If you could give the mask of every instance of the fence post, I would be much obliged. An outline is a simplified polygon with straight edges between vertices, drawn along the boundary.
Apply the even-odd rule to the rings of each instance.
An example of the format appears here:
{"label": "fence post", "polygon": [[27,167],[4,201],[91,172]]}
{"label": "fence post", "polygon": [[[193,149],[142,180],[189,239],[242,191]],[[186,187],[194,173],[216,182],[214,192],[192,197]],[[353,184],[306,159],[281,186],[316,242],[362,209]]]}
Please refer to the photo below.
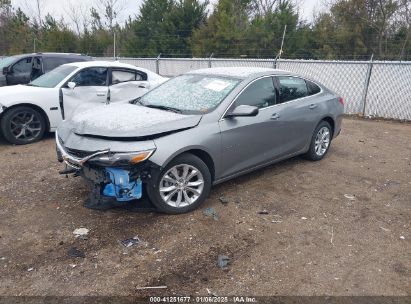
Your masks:
{"label": "fence post", "polygon": [[362,111],[362,115],[365,116],[366,110],[366,103],[369,85],[372,71],[373,65],[373,54],[372,54],[369,62],[366,76],[364,84],[364,87],[362,99],[362,104],[363,108]]}
{"label": "fence post", "polygon": [[159,73],[160,71],[159,62],[162,54],[161,53],[157,56],[156,61],[156,73],[159,74],[161,73]]}
{"label": "fence post", "polygon": [[212,66],[212,58],[214,54],[215,53],[211,53],[211,54],[208,59],[208,67],[211,68]]}

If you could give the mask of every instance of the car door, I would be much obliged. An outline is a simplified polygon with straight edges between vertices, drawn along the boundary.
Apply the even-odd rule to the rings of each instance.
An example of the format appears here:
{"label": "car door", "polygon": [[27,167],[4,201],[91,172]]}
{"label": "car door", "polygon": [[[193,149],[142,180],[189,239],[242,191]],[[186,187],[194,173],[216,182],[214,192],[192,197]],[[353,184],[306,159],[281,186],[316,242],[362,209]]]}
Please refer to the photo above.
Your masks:
{"label": "car door", "polygon": [[111,71],[110,94],[110,102],[126,102],[134,99],[141,96],[145,93],[150,89],[150,85],[147,78],[147,74],[145,73],[130,69],[120,68],[112,68]]}
{"label": "car door", "polygon": [[13,65],[11,67],[6,77],[7,79],[7,84],[9,85],[26,84],[30,82],[30,78],[32,69],[32,62],[33,58],[30,56],[31,57],[26,57],[18,61]]}
{"label": "car door", "polygon": [[[78,112],[82,109],[88,109],[94,106],[105,104],[109,102],[110,97],[108,87],[108,68],[104,67],[88,67],[90,68],[85,68],[76,73],[72,78],[68,80],[67,84],[62,88],[64,117],[66,119],[70,118],[73,114]],[[68,85],[69,82],[75,83],[75,87],[71,89]]]}
{"label": "car door", "polygon": [[272,115],[276,117],[274,121],[277,134],[276,138],[277,142],[273,144],[271,153],[278,157],[282,157],[299,152],[304,148],[311,138],[313,130],[318,120],[319,113],[315,96],[311,96],[307,86],[306,81],[302,78],[294,76],[277,76],[275,79],[278,95],[277,103],[273,110]]}
{"label": "car door", "polygon": [[249,117],[240,117],[224,118],[219,121],[220,126],[222,145],[222,172],[223,177],[227,177],[236,173],[266,162],[273,158],[272,151],[272,142],[276,142],[277,130],[275,121],[272,116],[273,111],[272,108],[276,102],[276,92],[272,76],[260,78],[251,83],[239,94],[234,102],[229,109],[228,113],[236,107],[240,105],[249,105],[259,107],[259,112],[257,116]]}

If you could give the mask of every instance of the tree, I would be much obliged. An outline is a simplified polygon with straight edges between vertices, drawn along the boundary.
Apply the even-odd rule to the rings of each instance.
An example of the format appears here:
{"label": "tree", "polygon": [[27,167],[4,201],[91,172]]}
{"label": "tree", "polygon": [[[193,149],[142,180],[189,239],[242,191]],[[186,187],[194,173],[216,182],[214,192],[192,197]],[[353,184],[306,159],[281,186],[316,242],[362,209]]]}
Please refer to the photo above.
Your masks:
{"label": "tree", "polygon": [[165,20],[167,14],[173,7],[173,0],[145,0],[140,9],[140,13],[137,19],[128,21],[123,32],[122,37],[124,41],[124,45],[125,49],[124,52],[126,55],[143,56],[156,56],[164,51],[162,46],[163,40],[167,38],[163,31],[163,23]]}
{"label": "tree", "polygon": [[191,56],[191,52],[190,39],[194,30],[198,29],[201,25],[205,24],[207,17],[207,11],[208,1],[202,2],[195,0],[180,0],[174,4],[169,12],[165,16],[165,18],[162,24],[162,30],[164,39],[162,39],[161,47],[162,51],[166,53],[178,55]]}
{"label": "tree", "polygon": [[194,56],[206,56],[213,53],[217,56],[222,56],[226,57],[243,55],[248,46],[249,42],[247,34],[250,26],[249,17],[251,10],[251,4],[250,0],[220,0],[215,8],[214,12],[209,18],[206,24],[194,31],[191,41]]}

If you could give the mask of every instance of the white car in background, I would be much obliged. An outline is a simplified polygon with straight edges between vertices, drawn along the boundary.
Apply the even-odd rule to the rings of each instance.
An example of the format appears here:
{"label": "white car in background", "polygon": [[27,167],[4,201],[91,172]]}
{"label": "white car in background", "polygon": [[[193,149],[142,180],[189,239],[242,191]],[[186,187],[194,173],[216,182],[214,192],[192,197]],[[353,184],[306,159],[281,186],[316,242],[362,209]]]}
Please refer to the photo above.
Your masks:
{"label": "white car in background", "polygon": [[125,102],[136,99],[151,89],[164,82],[168,79],[148,70],[131,65],[117,62],[93,61],[65,64],[47,73],[28,84],[4,87],[0,87],[0,130],[6,140],[14,144],[27,144],[40,140],[46,131],[54,131],[62,120],[70,118],[73,114],[92,107],[103,106],[110,103]]}

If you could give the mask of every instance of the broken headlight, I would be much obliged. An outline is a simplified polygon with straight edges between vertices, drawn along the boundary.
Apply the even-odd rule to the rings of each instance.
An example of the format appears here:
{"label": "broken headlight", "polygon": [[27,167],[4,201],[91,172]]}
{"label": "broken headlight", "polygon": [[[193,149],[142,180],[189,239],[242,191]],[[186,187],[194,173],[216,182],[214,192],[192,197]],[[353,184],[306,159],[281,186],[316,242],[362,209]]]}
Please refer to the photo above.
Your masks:
{"label": "broken headlight", "polygon": [[151,149],[153,150],[149,150],[137,152],[111,153],[97,156],[89,160],[88,163],[93,164],[98,164],[106,166],[117,166],[132,165],[136,165],[146,160],[154,153],[155,149]]}

